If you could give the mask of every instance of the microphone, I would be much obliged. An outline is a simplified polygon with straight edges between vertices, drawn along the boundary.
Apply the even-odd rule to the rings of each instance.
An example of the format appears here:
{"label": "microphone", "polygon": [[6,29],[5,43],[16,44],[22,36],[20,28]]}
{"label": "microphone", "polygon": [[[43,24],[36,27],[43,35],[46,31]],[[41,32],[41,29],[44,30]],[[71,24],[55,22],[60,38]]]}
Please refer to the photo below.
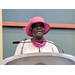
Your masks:
{"label": "microphone", "polygon": [[[25,42],[27,39],[25,37],[24,42],[16,41],[12,43],[15,44],[23,43],[23,45],[21,51],[23,51],[23,47],[25,43],[33,43],[31,42]],[[54,43],[50,41],[44,41],[42,42],[47,42],[52,44],[56,46],[58,49],[59,50],[59,47],[64,54],[64,50],[58,46]],[[39,42],[37,41],[35,41],[35,42]],[[61,51],[59,51],[59,52],[60,52]],[[33,42],[34,42],[34,41],[33,41]]]}
{"label": "microphone", "polygon": [[14,41],[13,44],[25,43],[33,43],[31,42],[26,42]]}
{"label": "microphone", "polygon": [[[26,42],[14,41],[13,44],[25,43]],[[24,40],[24,41],[28,39],[26,38],[22,40]]]}
{"label": "microphone", "polygon": [[21,42],[19,41],[14,41],[13,44],[19,44]]}

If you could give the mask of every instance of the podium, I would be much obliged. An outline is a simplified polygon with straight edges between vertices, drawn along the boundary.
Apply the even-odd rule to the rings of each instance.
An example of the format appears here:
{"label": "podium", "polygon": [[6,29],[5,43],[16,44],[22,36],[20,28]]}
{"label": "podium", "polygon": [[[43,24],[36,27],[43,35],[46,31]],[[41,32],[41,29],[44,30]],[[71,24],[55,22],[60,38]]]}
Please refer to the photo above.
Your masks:
{"label": "podium", "polygon": [[41,53],[31,53],[18,55],[9,57],[0,62],[0,65],[75,65],[75,56],[69,55],[70,54],[58,53],[48,53],[50,52],[46,53],[45,52]]}

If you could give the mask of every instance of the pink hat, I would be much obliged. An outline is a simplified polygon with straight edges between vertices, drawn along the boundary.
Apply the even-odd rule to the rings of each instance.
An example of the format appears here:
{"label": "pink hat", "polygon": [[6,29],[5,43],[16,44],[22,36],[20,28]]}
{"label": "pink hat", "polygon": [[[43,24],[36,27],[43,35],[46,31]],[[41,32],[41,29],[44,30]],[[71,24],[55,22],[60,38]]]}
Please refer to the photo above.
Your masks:
{"label": "pink hat", "polygon": [[44,35],[49,32],[50,28],[50,25],[46,23],[45,22],[43,18],[41,17],[35,17],[31,19],[30,20],[28,24],[28,26],[27,26],[24,28],[23,28],[25,31],[27,35],[32,37],[33,36],[31,32],[31,26],[35,23],[42,22],[45,26],[45,31]]}

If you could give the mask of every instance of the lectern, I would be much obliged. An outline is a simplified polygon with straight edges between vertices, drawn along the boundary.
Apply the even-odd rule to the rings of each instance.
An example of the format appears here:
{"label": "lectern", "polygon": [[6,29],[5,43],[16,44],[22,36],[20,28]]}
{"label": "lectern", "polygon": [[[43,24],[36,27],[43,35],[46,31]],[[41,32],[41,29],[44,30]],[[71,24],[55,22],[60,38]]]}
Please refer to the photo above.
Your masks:
{"label": "lectern", "polygon": [[70,54],[58,53],[48,53],[50,52],[46,53],[45,52],[41,53],[31,53],[18,55],[9,57],[0,62],[0,65],[75,65],[75,56],[69,55]]}

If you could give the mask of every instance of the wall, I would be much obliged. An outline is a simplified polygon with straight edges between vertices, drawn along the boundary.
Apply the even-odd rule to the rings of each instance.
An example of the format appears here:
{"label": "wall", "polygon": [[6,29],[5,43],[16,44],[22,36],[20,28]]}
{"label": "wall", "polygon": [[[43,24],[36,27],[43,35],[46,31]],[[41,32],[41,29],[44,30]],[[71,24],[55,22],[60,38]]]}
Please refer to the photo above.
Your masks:
{"label": "wall", "polygon": [[[47,23],[54,23],[69,24],[75,24],[75,16],[74,18],[75,14],[75,10],[73,9],[3,9],[2,12],[2,17],[3,19],[1,20],[6,21],[21,22],[28,22],[30,18],[34,17],[35,16],[40,16],[44,18]],[[64,52],[68,54],[75,55],[75,45],[74,47],[75,43],[75,38],[74,40],[75,36],[75,29],[57,29],[51,28],[51,29],[48,34],[47,33],[44,37],[49,40],[53,41],[56,45],[60,46],[64,51]],[[29,39],[31,37],[29,37],[25,34],[23,29],[21,28],[23,27],[3,27],[3,59],[14,55],[17,45],[16,45],[11,42],[15,41],[19,41],[17,40],[21,41],[25,38]]]}
{"label": "wall", "polygon": [[2,61],[3,57],[3,48],[2,41],[3,43],[2,38],[2,9],[0,9],[0,61]]}

